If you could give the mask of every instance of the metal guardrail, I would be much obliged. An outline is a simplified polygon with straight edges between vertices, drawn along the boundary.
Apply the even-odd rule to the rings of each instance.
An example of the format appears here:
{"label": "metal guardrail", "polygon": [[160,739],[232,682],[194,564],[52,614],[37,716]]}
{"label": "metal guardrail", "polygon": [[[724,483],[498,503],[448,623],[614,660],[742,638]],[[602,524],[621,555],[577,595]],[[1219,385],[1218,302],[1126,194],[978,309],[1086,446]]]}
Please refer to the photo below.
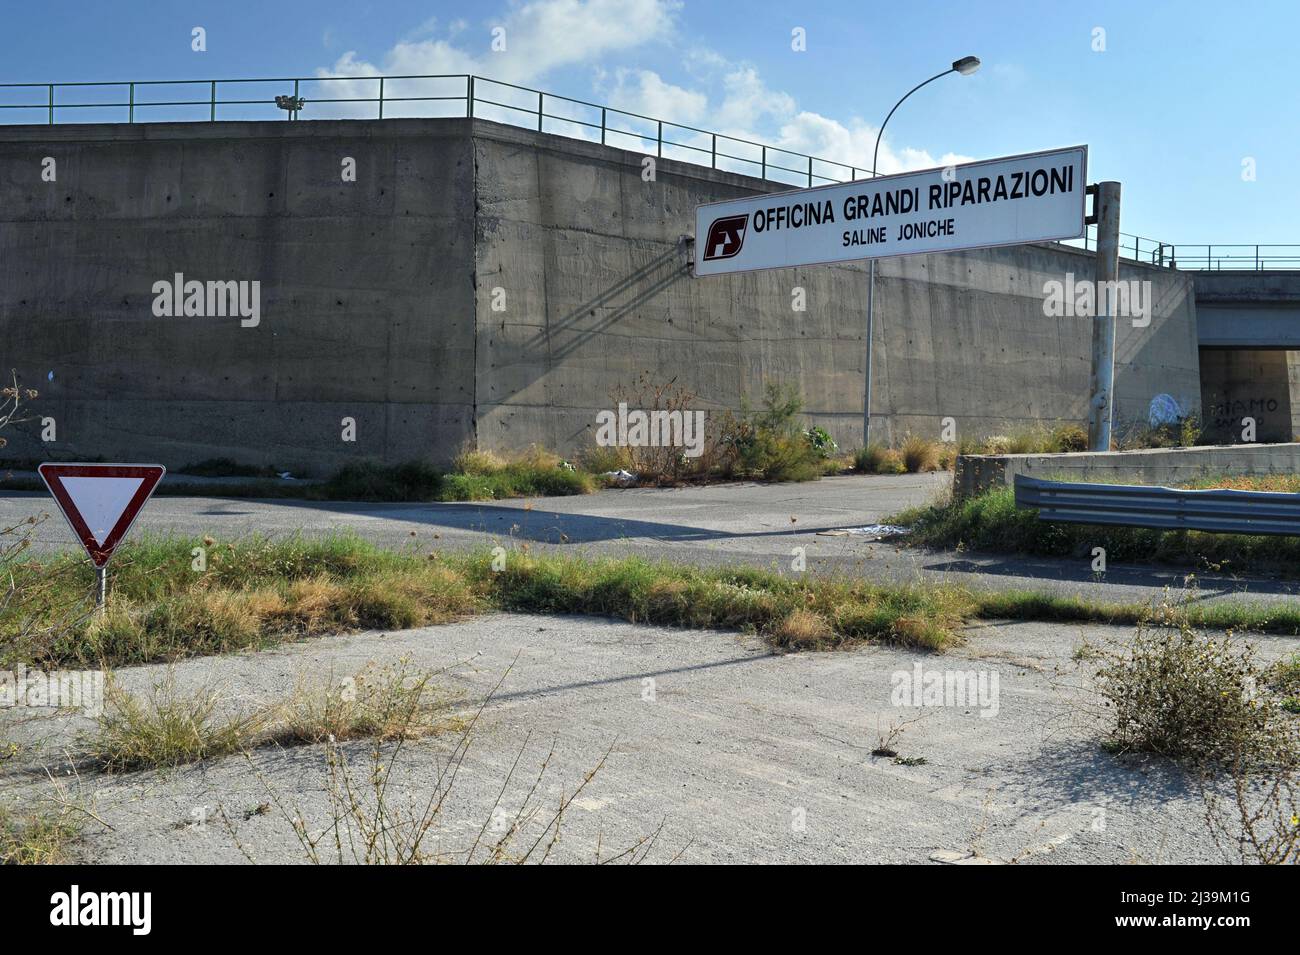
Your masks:
{"label": "metal guardrail", "polygon": [[[269,119],[283,111],[285,120],[297,119],[297,112],[277,106],[276,96],[305,101],[302,113],[315,119],[354,119],[478,117],[614,146],[622,146],[728,171],[739,172],[793,185],[846,182],[873,174],[871,169],[825,159],[661,119],[468,74],[357,77],[297,77],[208,80],[0,84],[0,124],[35,121],[51,125],[70,121],[158,122]],[[112,119],[69,119],[93,115],[96,110]],[[244,93],[260,84],[267,90]],[[166,87],[182,90],[171,94]]]}
{"label": "metal guardrail", "polygon": [[1300,244],[1240,244],[1200,245],[1180,244],[1165,246],[1163,252],[1166,262],[1158,263],[1184,270],[1236,270],[1259,271],[1300,269]]}
{"label": "metal guardrail", "polygon": [[[14,122],[58,123],[71,121],[136,122],[247,120],[282,118],[356,119],[478,117],[550,133],[625,148],[795,186],[845,182],[874,175],[870,168],[828,160],[728,135],[469,74],[352,77],[298,77],[204,80],[0,84],[0,126]],[[1186,270],[1242,270],[1300,269],[1300,245],[1176,245],[1121,232],[1120,255],[1133,261]],[[1089,251],[1096,249],[1094,228],[1079,239],[1062,243]]]}
{"label": "metal guardrail", "polygon": [[1134,527],[1168,530],[1198,530],[1211,532],[1300,537],[1300,494],[1223,489],[1187,490],[1156,486],[1115,485],[1049,481],[1018,474],[1013,478],[1016,508],[1037,508],[1040,521]]}
{"label": "metal guardrail", "polygon": [[[1120,232],[1119,257],[1146,264],[1170,265],[1162,251],[1173,247],[1167,243],[1132,234]],[[1083,237],[1073,240],[1065,240],[1062,244],[1082,249],[1089,252],[1096,252],[1096,226],[1088,226]]]}
{"label": "metal guardrail", "polygon": [[[1119,256],[1136,262],[1185,271],[1291,271],[1300,269],[1300,244],[1174,244],[1120,232]],[[1095,227],[1090,226],[1082,238],[1060,243],[1092,252],[1096,250]]]}

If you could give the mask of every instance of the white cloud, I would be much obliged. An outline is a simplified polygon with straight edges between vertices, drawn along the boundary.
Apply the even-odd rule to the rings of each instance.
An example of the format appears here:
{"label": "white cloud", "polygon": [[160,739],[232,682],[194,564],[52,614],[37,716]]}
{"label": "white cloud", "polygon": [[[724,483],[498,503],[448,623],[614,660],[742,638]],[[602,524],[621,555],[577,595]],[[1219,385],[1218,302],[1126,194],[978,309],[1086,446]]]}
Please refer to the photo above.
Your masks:
{"label": "white cloud", "polygon": [[781,121],[796,112],[796,102],[790,95],[768,89],[753,67],[743,66],[727,72],[722,82],[723,94],[720,105],[715,114],[715,122],[724,129],[738,129],[753,130],[767,120]]}
{"label": "white cloud", "polygon": [[[861,176],[863,170],[871,168],[878,128],[856,119],[848,125],[814,112],[802,111],[782,124],[775,145],[800,153],[857,167]],[[937,158],[926,150],[907,147],[895,149],[887,137],[881,141],[877,174],[887,174],[968,162],[974,158],[948,152]]]}
{"label": "white cloud", "polygon": [[[712,101],[703,90],[668,84],[657,74],[639,71],[639,83],[625,83],[622,70],[617,87],[617,108],[657,118],[700,125],[733,137],[858,168],[858,176],[871,167],[877,128],[856,117],[846,123],[813,111],[801,110],[792,95],[769,87],[753,65],[732,63],[711,49],[697,47],[688,52],[683,66],[696,83],[717,91]],[[923,148],[895,147],[887,136],[881,141],[878,173],[886,174],[971,161],[972,157],[948,152],[937,158]],[[814,173],[848,177],[849,167],[841,171],[816,166]],[[791,157],[771,157],[774,165],[792,166]],[[738,171],[758,172],[745,162],[733,164]],[[752,150],[737,148],[735,155],[748,156]]]}
{"label": "white cloud", "polygon": [[[521,85],[537,85],[550,73],[565,67],[591,65],[595,94],[615,109],[693,126],[858,168],[859,172],[870,167],[877,129],[856,116],[844,121],[802,108],[789,93],[770,88],[753,65],[730,61],[717,52],[697,43],[680,52],[681,73],[689,78],[687,85],[677,85],[656,71],[622,65],[609,74],[601,65],[614,54],[625,61],[638,49],[657,42],[673,41],[681,0],[513,0],[505,15],[474,26],[455,20],[437,37],[438,22],[430,19],[416,27],[379,58],[378,65],[349,50],[328,70],[317,70],[317,76],[372,77],[382,75],[472,74]],[[970,157],[948,152],[936,158],[927,150],[896,145],[887,137],[881,142],[878,172],[885,174],[970,161]],[[374,97],[376,84],[334,84],[330,95]],[[388,96],[413,96],[452,92],[390,82]],[[492,52],[493,27],[504,28],[505,51]],[[511,101],[525,95],[496,87],[491,98]],[[513,121],[513,114],[500,110],[483,115]],[[414,110],[422,104],[394,104]]]}
{"label": "white cloud", "polygon": [[603,86],[602,93],[609,105],[617,109],[650,117],[667,119],[679,123],[694,124],[704,119],[708,105],[708,97],[704,92],[688,89],[666,82],[654,71],[619,69],[614,75],[614,83],[609,86]]}
{"label": "white cloud", "polygon": [[[355,50],[341,56],[330,71],[318,71],[318,75],[373,76],[383,74],[422,75],[452,73],[475,73],[508,82],[522,84],[533,82],[559,67],[598,61],[604,56],[666,38],[672,34],[675,16],[680,8],[679,0],[535,0],[512,7],[505,16],[492,20],[478,35],[481,51],[474,54],[443,39],[402,40],[383,55],[381,67],[357,57]],[[492,51],[493,29],[502,27],[505,50]],[[469,42],[475,31],[452,29],[452,35]],[[433,28],[428,21],[416,29],[417,36]]]}

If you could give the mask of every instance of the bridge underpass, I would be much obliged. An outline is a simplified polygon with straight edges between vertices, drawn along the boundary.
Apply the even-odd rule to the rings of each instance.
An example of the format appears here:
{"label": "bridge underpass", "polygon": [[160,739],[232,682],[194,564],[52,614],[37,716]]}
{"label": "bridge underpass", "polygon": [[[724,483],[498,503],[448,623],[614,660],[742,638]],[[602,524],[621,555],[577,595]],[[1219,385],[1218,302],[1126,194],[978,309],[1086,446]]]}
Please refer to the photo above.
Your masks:
{"label": "bridge underpass", "polygon": [[1196,272],[1194,276],[1204,424],[1208,435],[1222,441],[1241,441],[1242,418],[1254,418],[1259,441],[1291,440],[1300,430],[1300,271],[1225,270]]}

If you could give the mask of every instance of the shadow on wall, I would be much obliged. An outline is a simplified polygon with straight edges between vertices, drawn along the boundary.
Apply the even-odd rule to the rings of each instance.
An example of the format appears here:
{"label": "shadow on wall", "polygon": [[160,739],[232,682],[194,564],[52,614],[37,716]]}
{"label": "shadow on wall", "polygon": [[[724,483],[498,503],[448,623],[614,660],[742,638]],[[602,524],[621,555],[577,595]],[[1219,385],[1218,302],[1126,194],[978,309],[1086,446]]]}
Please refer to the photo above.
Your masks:
{"label": "shadow on wall", "polygon": [[557,322],[548,322],[522,346],[526,354],[546,354],[547,360],[542,374],[548,373],[555,362],[564,360],[597,336],[689,274],[684,246],[678,245],[653,259],[648,263],[575,308]]}
{"label": "shadow on wall", "polygon": [[[1200,355],[1205,431],[1204,438],[1207,442],[1228,444],[1260,442],[1284,442],[1292,440],[1293,430],[1290,376],[1287,353],[1283,350],[1201,348]],[[1253,427],[1253,436],[1246,432]]]}
{"label": "shadow on wall", "polygon": [[[1193,286],[1189,280],[1180,284],[1151,281],[1146,292],[1149,324],[1142,326],[1140,318],[1122,316],[1117,319],[1115,385],[1116,400],[1114,430],[1116,439],[1123,444],[1126,438],[1162,424],[1171,424],[1170,418],[1199,418],[1202,413],[1199,362],[1192,363],[1197,349]],[[1144,280],[1145,269],[1124,269],[1125,279]],[[1170,398],[1176,407],[1169,407]]]}

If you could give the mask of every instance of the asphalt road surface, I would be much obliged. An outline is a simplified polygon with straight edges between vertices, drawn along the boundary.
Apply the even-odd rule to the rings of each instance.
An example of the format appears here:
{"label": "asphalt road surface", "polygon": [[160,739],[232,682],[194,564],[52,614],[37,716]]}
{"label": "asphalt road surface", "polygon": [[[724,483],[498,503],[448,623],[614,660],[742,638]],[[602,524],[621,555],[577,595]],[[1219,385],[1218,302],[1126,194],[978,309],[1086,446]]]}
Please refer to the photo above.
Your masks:
{"label": "asphalt road surface", "polygon": [[[810,483],[770,484],[738,483],[671,489],[611,489],[593,495],[480,503],[359,503],[203,497],[154,497],[131,533],[154,532],[230,539],[257,534],[272,536],[352,532],[385,546],[431,549],[467,548],[527,542],[536,550],[641,556],[702,565],[745,563],[789,572],[800,547],[809,572],[852,575],[892,581],[947,580],[974,587],[1039,590],[1119,601],[1150,600],[1170,591],[1184,593],[1189,568],[1111,564],[1105,576],[1092,573],[1090,554],[1069,560],[972,553],[927,552],[896,543],[875,541],[857,529],[880,523],[908,507],[926,503],[944,492],[952,476],[943,473],[926,475],[833,477]],[[1300,590],[1300,582],[1196,574],[1196,600],[1212,601],[1243,594],[1264,602],[1290,598]],[[6,525],[53,508],[51,500],[43,494],[14,492],[0,497],[0,518]],[[39,530],[35,546],[42,551],[75,545],[65,524],[55,513]]]}

